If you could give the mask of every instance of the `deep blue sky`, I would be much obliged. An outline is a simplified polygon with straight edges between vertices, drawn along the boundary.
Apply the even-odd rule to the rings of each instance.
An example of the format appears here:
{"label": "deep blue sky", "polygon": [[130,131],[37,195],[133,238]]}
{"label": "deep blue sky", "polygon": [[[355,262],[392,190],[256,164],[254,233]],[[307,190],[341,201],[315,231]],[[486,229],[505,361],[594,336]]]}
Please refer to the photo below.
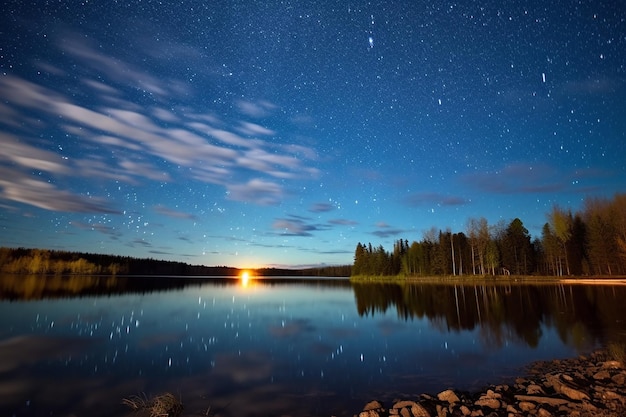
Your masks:
{"label": "deep blue sky", "polygon": [[609,197],[626,190],[626,9],[622,1],[409,2],[241,1],[202,2],[111,1],[5,2],[0,17],[0,244],[171,259],[197,264],[239,266],[293,266],[351,263],[357,241],[391,248],[395,239],[419,240],[430,227],[464,232],[468,218],[485,216],[491,224],[519,217],[535,238],[554,204],[577,211],[586,197]]}

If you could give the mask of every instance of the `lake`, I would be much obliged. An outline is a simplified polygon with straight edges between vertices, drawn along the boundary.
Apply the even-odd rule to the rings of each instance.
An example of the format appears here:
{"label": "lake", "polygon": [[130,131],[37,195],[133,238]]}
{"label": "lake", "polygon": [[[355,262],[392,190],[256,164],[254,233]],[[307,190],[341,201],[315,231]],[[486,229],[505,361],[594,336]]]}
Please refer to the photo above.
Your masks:
{"label": "lake", "polygon": [[543,285],[351,284],[347,279],[253,278],[246,285],[234,278],[135,277],[12,277],[0,278],[0,416],[124,416],[133,414],[122,402],[122,398],[170,392],[181,399],[185,407],[183,415],[256,416],[353,416],[371,399],[387,401],[441,391],[452,387],[462,390],[478,389],[490,383],[512,383],[531,361],[575,356],[613,342],[625,343],[626,335],[626,286],[547,284]]}

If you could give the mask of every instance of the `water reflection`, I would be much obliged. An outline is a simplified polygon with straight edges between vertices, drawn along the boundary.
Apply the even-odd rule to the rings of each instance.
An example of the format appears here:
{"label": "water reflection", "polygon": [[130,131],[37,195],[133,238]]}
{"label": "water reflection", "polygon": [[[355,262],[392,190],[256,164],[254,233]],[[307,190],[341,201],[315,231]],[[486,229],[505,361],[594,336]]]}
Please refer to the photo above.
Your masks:
{"label": "water reflection", "polygon": [[531,347],[537,347],[542,335],[542,327],[548,325],[555,328],[564,343],[583,348],[591,342],[609,343],[613,337],[621,339],[624,335],[614,331],[623,326],[623,319],[626,315],[626,305],[618,300],[626,295],[626,286],[544,285],[442,285],[428,284],[424,285],[398,284],[353,284],[358,313],[364,317],[394,309],[398,318],[405,320],[427,318],[430,322],[445,325],[442,331],[474,330],[478,326],[489,345],[502,347],[510,334],[514,335],[517,340]]}
{"label": "water reflection", "polygon": [[17,277],[0,282],[0,387],[0,415],[132,415],[121,404],[121,398],[140,393],[157,394],[167,390],[182,397],[187,415],[204,415],[208,407],[222,416],[260,415],[329,416],[351,415],[368,400],[410,396],[425,392],[436,392],[451,386],[466,389],[513,378],[528,361],[573,355],[583,350],[624,336],[624,287],[548,286],[351,285],[347,280],[251,278],[245,286],[240,279],[208,279],[132,277],[72,279],[44,281]]}
{"label": "water reflection", "polygon": [[105,276],[83,275],[32,275],[0,274],[0,300],[35,300],[55,298],[78,297],[101,295],[116,295],[132,293],[150,293],[164,291],[179,290],[189,287],[196,287],[208,284],[219,286],[231,286],[240,284],[244,288],[248,286],[257,284],[266,286],[281,285],[291,283],[312,286],[319,285],[349,287],[350,283],[344,279],[319,277],[303,279],[299,277],[255,277],[245,270],[241,277],[201,276]]}

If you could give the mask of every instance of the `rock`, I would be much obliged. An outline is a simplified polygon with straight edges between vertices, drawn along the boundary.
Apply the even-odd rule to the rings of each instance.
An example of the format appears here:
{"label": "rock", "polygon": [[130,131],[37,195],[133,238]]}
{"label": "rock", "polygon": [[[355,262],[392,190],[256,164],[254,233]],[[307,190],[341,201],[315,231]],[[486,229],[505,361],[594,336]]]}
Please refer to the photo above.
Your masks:
{"label": "rock", "polygon": [[486,393],[481,396],[475,403],[476,406],[487,407],[495,410],[500,408],[501,404],[500,400],[503,396],[499,393],[497,393],[490,389]]}
{"label": "rock", "polygon": [[577,390],[566,385],[562,385],[560,388],[560,392],[564,395],[571,399],[576,401],[589,400],[589,396],[585,393],[579,390]]}
{"label": "rock", "polygon": [[529,384],[526,388],[526,392],[528,395],[545,394],[544,390],[541,387],[541,386],[534,384]]}
{"label": "rock", "polygon": [[597,407],[590,403],[583,403],[582,406],[582,408],[584,411],[593,412],[597,411]]}
{"label": "rock", "polygon": [[606,361],[607,355],[605,351],[599,351],[584,359],[568,359],[560,361],[547,361],[534,363],[528,370],[528,377],[517,378],[514,385],[496,385],[482,391],[469,393],[461,395],[450,389],[441,392],[435,396],[423,394],[414,401],[396,401],[392,408],[385,410],[381,402],[375,401],[368,403],[358,417],[519,417],[541,417],[562,416],[585,417],[613,417],[626,416],[626,371],[620,361]]}
{"label": "rock", "polygon": [[603,369],[620,369],[624,367],[620,361],[611,360],[609,361],[603,362],[601,366],[602,366]]}
{"label": "rock", "polygon": [[546,375],[546,382],[547,386],[551,386],[556,392],[561,394],[575,401],[588,400],[590,399],[588,395],[583,392],[573,388],[566,384],[561,381],[558,375]]}
{"label": "rock", "polygon": [[621,372],[621,373],[614,375],[611,379],[615,384],[620,385],[625,385],[626,381],[626,372]]}
{"label": "rock", "polygon": [[393,405],[393,409],[400,409],[399,413],[404,416],[403,411],[407,411],[408,414],[410,408],[410,412],[409,416],[418,417],[431,417],[429,412],[420,404],[413,401],[399,401]]}
{"label": "rock", "polygon": [[519,395],[515,395],[515,399],[521,402],[524,401],[531,402],[539,404],[545,404],[553,406],[557,406],[570,403],[566,400],[557,398],[545,397],[535,396]]}
{"label": "rock", "polygon": [[451,404],[460,402],[460,400],[458,396],[452,390],[448,389],[438,394],[437,397],[440,401],[447,402]]}
{"label": "rock", "polygon": [[488,392],[481,397],[483,397],[492,399],[493,398],[498,399],[502,398],[502,395],[499,393],[494,392],[494,391],[490,389],[486,391]]}
{"label": "rock", "polygon": [[612,391],[607,390],[602,393],[601,398],[604,400],[617,400],[621,402],[622,403],[626,403],[626,402],[625,398],[621,395],[613,391]]}
{"label": "rock", "polygon": [[495,398],[488,398],[484,396],[475,402],[477,406],[490,408],[495,410],[500,408],[501,404],[499,400]]}
{"label": "rock", "polygon": [[422,405],[418,404],[417,405],[411,408],[414,417],[431,417],[430,413],[422,406]]}
{"label": "rock", "polygon": [[538,416],[541,417],[552,417],[552,413],[551,413],[547,410],[543,408],[540,408],[537,413]]}
{"label": "rock", "polygon": [[415,406],[418,404],[414,401],[411,401],[405,400],[403,401],[399,401],[394,404],[392,408],[398,408],[396,409],[405,408],[409,408],[413,406]]}
{"label": "rock", "polygon": [[383,409],[383,405],[378,401],[374,400],[369,402],[364,406],[363,411],[376,410]]}
{"label": "rock", "polygon": [[597,380],[599,380],[610,379],[611,377],[610,373],[606,370],[602,370],[594,374],[593,375],[592,377]]}
{"label": "rock", "polygon": [[519,409],[525,412],[528,412],[535,409],[536,407],[536,405],[531,402],[525,401],[521,401],[518,405]]}

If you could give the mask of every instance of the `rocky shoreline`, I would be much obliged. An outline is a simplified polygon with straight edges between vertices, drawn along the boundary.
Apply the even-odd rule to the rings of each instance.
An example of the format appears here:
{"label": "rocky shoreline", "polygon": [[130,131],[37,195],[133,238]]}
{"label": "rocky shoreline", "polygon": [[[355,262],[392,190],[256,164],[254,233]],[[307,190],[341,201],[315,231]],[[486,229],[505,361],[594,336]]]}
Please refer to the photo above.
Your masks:
{"label": "rocky shoreline", "polygon": [[537,416],[541,417],[560,416],[591,417],[619,417],[626,416],[626,372],[623,361],[614,360],[604,351],[597,351],[587,355],[571,359],[537,362],[531,365],[526,376],[517,378],[513,385],[504,385],[490,386],[481,391],[474,393],[446,390],[435,395],[423,394],[412,400],[404,399],[395,401],[388,409],[379,401],[370,401],[356,417],[444,417],[448,416],[479,417],[500,417]]}

